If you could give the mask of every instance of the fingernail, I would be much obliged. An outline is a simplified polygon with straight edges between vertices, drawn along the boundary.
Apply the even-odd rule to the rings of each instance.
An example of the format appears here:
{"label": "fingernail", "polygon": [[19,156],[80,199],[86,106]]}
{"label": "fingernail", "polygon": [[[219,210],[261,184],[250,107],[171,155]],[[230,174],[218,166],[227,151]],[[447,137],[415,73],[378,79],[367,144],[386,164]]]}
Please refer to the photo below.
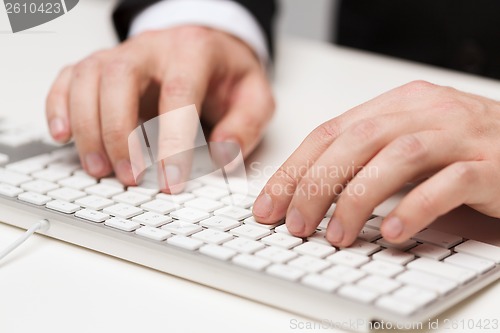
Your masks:
{"label": "fingernail", "polygon": [[304,231],[305,227],[305,222],[299,210],[294,207],[292,207],[286,218],[286,225],[289,231],[294,234],[300,234]]}
{"label": "fingernail", "polygon": [[101,174],[105,171],[106,165],[104,159],[100,153],[90,153],[86,155],[85,160],[86,167],[88,172],[93,175],[103,175]]}
{"label": "fingernail", "polygon": [[175,165],[168,165],[166,166],[165,167],[165,172],[167,180],[168,187],[171,187],[177,185],[181,182],[181,173],[179,167]]}
{"label": "fingernail", "polygon": [[273,203],[272,199],[269,194],[265,193],[262,193],[257,199],[254,204],[253,209],[253,214],[258,217],[265,218],[270,216],[273,210]]}
{"label": "fingernail", "polygon": [[123,183],[127,184],[127,185],[136,183],[135,182],[135,180],[133,176],[132,169],[130,161],[126,160],[122,160],[118,162],[117,162],[115,166],[115,171],[117,175]]}
{"label": "fingernail", "polygon": [[331,235],[329,238],[332,242],[337,244],[342,242],[342,241],[344,237],[344,230],[342,224],[339,219],[334,218],[330,221],[329,225],[331,225],[332,226],[329,234]]}
{"label": "fingernail", "polygon": [[52,135],[52,136],[57,137],[64,133],[65,131],[65,126],[64,122],[60,117],[56,117],[51,120],[49,124],[49,128]]}
{"label": "fingernail", "polygon": [[393,239],[397,238],[402,234],[404,227],[402,222],[399,218],[395,217],[392,217],[383,223],[384,237]]}

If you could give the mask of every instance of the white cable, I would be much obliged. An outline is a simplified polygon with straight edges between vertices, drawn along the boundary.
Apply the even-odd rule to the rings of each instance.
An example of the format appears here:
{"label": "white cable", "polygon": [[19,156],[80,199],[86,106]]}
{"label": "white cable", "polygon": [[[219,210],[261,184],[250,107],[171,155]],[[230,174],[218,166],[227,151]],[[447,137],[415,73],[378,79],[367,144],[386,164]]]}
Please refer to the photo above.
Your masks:
{"label": "white cable", "polygon": [[44,219],[39,221],[33,225],[20,237],[14,242],[5,249],[4,250],[0,252],[0,260],[1,260],[6,256],[13,251],[22,244],[37,231],[45,231],[49,229],[50,225],[48,220]]}

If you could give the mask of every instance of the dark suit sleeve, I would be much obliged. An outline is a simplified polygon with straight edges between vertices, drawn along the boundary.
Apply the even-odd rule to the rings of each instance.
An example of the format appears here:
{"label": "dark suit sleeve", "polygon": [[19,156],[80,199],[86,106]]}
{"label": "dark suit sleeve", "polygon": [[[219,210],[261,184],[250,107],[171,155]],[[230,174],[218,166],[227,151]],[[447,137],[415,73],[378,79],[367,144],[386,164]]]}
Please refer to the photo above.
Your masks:
{"label": "dark suit sleeve", "polygon": [[[266,0],[262,1],[256,0],[231,0],[238,3],[247,9],[257,21],[261,27],[266,37],[266,43],[271,56],[272,57],[274,52],[273,41],[273,26],[275,14],[277,10],[277,4],[275,0]],[[161,0],[122,0],[115,9],[113,15],[113,21],[119,37],[122,41],[126,39],[132,22],[136,15],[149,6]]]}

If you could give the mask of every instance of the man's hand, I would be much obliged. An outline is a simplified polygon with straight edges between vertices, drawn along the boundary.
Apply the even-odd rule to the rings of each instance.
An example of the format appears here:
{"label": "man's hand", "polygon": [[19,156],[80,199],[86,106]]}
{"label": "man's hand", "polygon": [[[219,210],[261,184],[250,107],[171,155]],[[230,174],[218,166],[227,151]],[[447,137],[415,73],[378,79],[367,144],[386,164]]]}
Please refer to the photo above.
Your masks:
{"label": "man's hand", "polygon": [[[58,142],[65,142],[74,137],[82,165],[89,174],[96,177],[106,176],[114,170],[118,178],[126,185],[134,184],[127,143],[128,136],[137,125],[139,117],[149,118],[186,105],[195,104],[198,110],[203,109],[202,118],[207,124],[214,127],[209,141],[235,141],[242,147],[243,155],[248,155],[257,145],[264,129],[274,112],[274,103],[270,87],[264,70],[256,56],[246,44],[223,32],[196,26],[185,26],[158,31],[147,32],[135,37],[112,49],[95,53],[75,65],[64,68],[54,83],[47,98],[46,113],[51,134]],[[160,148],[175,153],[193,144],[195,135],[180,118],[178,123],[172,123],[161,129]],[[179,168],[187,166],[169,166],[170,177],[182,178]]]}
{"label": "man's hand", "polygon": [[466,204],[483,213],[500,218],[500,103],[488,99],[424,82],[413,82],[388,92],[321,125],[308,136],[301,145],[271,178],[255,203],[253,211],[258,221],[265,223],[273,223],[286,216],[286,224],[291,234],[305,238],[313,233],[333,201],[337,200],[336,209],[327,229],[326,237],[333,245],[348,246],[354,241],[366,221],[377,206],[409,182],[424,180],[410,192],[384,220],[381,227],[382,235],[389,241],[398,243],[406,240],[440,216],[461,205]]}

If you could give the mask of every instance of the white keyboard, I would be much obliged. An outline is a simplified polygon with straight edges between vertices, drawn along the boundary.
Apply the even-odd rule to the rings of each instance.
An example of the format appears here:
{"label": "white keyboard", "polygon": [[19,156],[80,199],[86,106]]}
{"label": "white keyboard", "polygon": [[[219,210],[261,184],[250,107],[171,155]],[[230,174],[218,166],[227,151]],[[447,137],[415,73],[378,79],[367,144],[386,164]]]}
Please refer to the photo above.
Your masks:
{"label": "white keyboard", "polygon": [[74,147],[59,147],[45,143],[35,134],[4,131],[0,135],[0,221],[27,228],[23,221],[34,221],[40,218],[50,219],[52,227],[48,235],[148,266],[226,291],[320,320],[327,318],[364,318],[366,325],[356,328],[361,331],[369,328],[370,322],[380,320],[404,323],[426,321],[500,277],[500,247],[426,228],[404,244],[390,244],[382,238],[379,229],[382,217],[371,217],[355,242],[350,248],[335,248],[324,239],[326,227],[334,205],[311,238],[304,239],[292,236],[282,222],[274,225],[261,225],[254,220],[251,213],[254,196],[235,193],[230,195],[222,178],[211,175],[190,182],[185,192],[177,195],[168,195],[153,189],[138,187],[125,188],[114,178],[94,179],[81,170]]}

